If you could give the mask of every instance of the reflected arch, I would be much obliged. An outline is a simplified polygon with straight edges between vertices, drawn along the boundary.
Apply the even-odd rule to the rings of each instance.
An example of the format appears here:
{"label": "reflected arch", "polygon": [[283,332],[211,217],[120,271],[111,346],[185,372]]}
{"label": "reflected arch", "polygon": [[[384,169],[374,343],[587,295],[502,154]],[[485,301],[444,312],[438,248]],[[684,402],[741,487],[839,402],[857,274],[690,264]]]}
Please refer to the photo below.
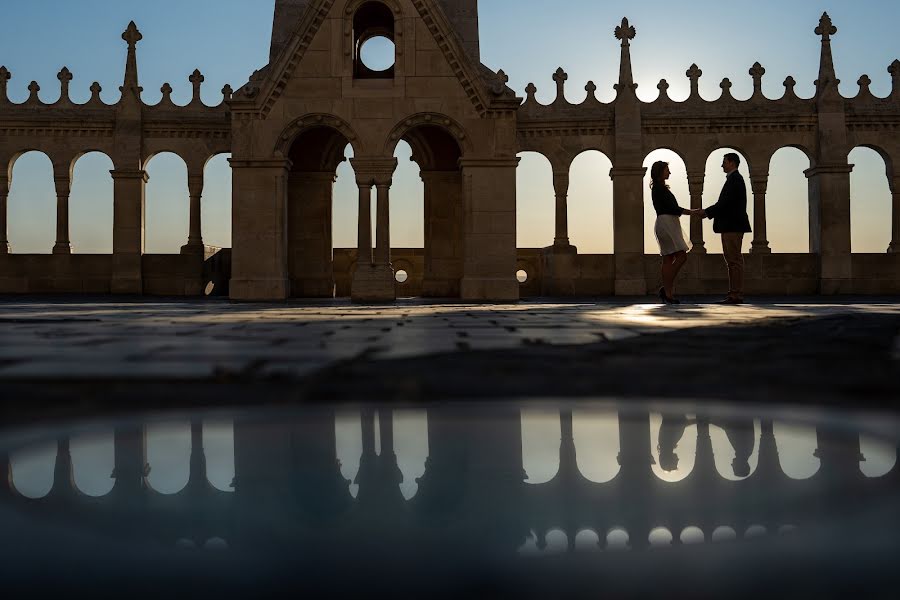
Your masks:
{"label": "reflected arch", "polygon": [[523,465],[527,476],[526,483],[533,485],[545,483],[553,479],[559,471],[561,434],[560,411],[556,409],[546,409],[530,408],[521,410],[522,446]]}
{"label": "reflected arch", "polygon": [[692,415],[673,413],[650,413],[651,454],[654,460],[652,470],[657,477],[663,481],[670,482],[678,482],[689,476],[693,470],[696,459],[698,432],[696,420]]}
{"label": "reflected arch", "polygon": [[613,480],[618,474],[621,468],[617,459],[620,449],[619,415],[616,410],[574,410],[573,415],[573,433],[578,469],[585,478],[596,483],[606,483]]}

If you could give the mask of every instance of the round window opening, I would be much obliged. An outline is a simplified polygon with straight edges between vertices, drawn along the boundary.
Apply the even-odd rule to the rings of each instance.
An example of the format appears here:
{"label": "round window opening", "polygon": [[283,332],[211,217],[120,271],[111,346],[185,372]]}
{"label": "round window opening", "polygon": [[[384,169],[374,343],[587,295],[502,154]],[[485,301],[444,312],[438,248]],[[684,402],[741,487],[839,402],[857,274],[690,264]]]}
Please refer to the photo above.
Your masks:
{"label": "round window opening", "polygon": [[528,278],[528,273],[524,270],[519,270],[516,275],[517,279],[520,284],[523,284],[527,282],[529,277]]}
{"label": "round window opening", "polygon": [[364,66],[372,71],[377,72],[384,72],[394,66],[395,62],[395,45],[389,38],[382,36],[376,36],[364,41],[360,49],[360,59]]}
{"label": "round window opening", "polygon": [[408,272],[404,270],[400,270],[395,273],[395,278],[398,283],[402,284],[407,282],[409,278]]}

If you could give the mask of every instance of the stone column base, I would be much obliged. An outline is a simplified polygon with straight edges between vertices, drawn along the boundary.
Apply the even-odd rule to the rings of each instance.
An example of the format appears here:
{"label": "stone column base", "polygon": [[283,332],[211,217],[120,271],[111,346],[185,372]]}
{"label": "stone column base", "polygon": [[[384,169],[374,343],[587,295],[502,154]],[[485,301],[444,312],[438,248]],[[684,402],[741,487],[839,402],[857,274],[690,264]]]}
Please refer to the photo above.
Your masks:
{"label": "stone column base", "polygon": [[465,300],[481,302],[517,302],[520,298],[520,283],[512,276],[508,278],[490,278],[464,277],[461,282],[461,298]]}
{"label": "stone column base", "polygon": [[351,285],[351,300],[356,303],[373,303],[394,302],[396,298],[395,275],[392,266],[373,266],[363,265],[356,268]]}
{"label": "stone column base", "polygon": [[72,254],[72,249],[70,243],[56,243],[53,248],[52,253],[55,254]]}
{"label": "stone column base", "polygon": [[288,279],[231,279],[229,286],[231,299],[237,301],[283,301],[288,298],[290,285]]}
{"label": "stone column base", "polygon": [[189,243],[181,247],[180,252],[183,255],[189,255],[198,254],[203,255],[205,252],[205,245],[201,243],[196,244]]}

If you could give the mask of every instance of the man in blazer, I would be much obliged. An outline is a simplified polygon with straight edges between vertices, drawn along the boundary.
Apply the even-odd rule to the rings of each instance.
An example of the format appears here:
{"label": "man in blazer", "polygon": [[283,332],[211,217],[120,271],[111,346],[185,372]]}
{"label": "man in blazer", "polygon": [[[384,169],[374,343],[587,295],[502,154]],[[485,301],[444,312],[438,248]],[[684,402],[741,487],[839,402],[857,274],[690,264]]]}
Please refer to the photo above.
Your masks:
{"label": "man in blazer", "polygon": [[747,211],[747,193],[745,181],[738,170],[741,161],[740,156],[734,153],[725,154],[722,167],[726,174],[726,180],[717,203],[705,209],[702,217],[712,219],[714,231],[721,234],[723,251],[729,274],[729,292],[723,304],[743,304],[744,264],[742,249],[744,235],[751,232],[751,228]]}

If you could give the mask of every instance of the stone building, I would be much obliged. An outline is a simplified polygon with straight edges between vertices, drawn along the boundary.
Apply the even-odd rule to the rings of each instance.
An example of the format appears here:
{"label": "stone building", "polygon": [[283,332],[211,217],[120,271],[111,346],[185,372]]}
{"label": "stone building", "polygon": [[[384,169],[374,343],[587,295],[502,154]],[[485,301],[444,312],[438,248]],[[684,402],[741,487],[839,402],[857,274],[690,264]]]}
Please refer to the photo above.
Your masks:
{"label": "stone building", "polygon": [[[889,66],[894,88],[888,98],[875,98],[864,75],[856,98],[842,98],[832,60],[831,38],[837,31],[826,13],[815,30],[821,39],[820,70],[813,99],[798,98],[788,77],[783,98],[771,101],[762,95],[763,66],[750,68],[755,93],[746,102],[733,98],[728,78],[721,83],[722,97],[709,103],[698,95],[699,67],[690,68],[691,96],[683,103],[669,99],[663,79],[657,100],[645,103],[636,96],[629,51],[637,32],[626,19],[614,30],[622,50],[616,98],[609,104],[597,100],[590,82],[586,101],[574,106],[565,99],[565,71],[556,72],[557,101],[540,105],[531,84],[524,102],[508,86],[504,71],[494,72],[480,62],[477,0],[277,0],[269,62],[236,91],[226,85],[221,105],[209,108],[200,101],[201,72],[192,75],[193,101],[183,108],[172,104],[167,84],[160,103],[151,107],[141,101],[135,48],[142,36],[133,22],[123,35],[128,51],[121,101],[111,107],[100,100],[98,84],[86,105],[74,105],[67,96],[71,73],[61,70],[62,97],[50,106],[40,101],[36,82],[23,105],[9,102],[6,91],[10,73],[0,68],[0,163],[8,165],[0,174],[0,293],[71,292],[196,295],[226,286],[236,301],[351,295],[355,301],[391,301],[399,294],[481,301],[514,301],[523,296],[642,295],[657,285],[658,257],[644,255],[645,155],[662,147],[679,153],[687,168],[692,208],[701,206],[706,156],[720,147],[738,148],[750,164],[755,226],[746,285],[750,293],[789,294],[900,293],[900,168],[893,158],[900,155],[900,60]],[[58,200],[57,239],[52,256],[11,254],[6,235],[6,205],[14,160],[25,150],[41,150],[51,157]],[[91,149],[105,152],[115,163],[113,255],[72,255],[68,232],[68,198],[74,160]],[[584,150],[599,150],[612,160],[614,254],[581,255],[568,239],[567,196],[571,161]],[[188,164],[191,232],[180,256],[149,255],[144,252],[145,166],[155,153],[176,152]],[[766,236],[766,197],[769,162],[778,148],[799,147],[808,157],[810,253],[771,254]],[[850,243],[850,150],[860,145],[875,149],[884,157],[893,198],[892,241],[887,254],[852,254]],[[542,153],[552,163],[556,210],[555,240],[547,249],[516,248],[516,155],[524,150]],[[424,184],[425,249],[402,250],[391,247],[389,220],[395,146],[402,140],[410,144]],[[233,249],[205,247],[199,231],[204,164],[211,156],[230,151],[233,174]],[[336,170],[349,143],[359,196],[358,249],[334,249],[332,239],[332,199]],[[721,257],[706,254],[700,220],[691,222],[692,254],[680,287],[684,294],[722,291],[727,274]],[[361,61],[361,46],[376,36],[394,42],[395,63],[384,71],[373,71]],[[525,270],[528,281],[517,282],[516,270]],[[410,279],[397,281],[399,265]]]}

